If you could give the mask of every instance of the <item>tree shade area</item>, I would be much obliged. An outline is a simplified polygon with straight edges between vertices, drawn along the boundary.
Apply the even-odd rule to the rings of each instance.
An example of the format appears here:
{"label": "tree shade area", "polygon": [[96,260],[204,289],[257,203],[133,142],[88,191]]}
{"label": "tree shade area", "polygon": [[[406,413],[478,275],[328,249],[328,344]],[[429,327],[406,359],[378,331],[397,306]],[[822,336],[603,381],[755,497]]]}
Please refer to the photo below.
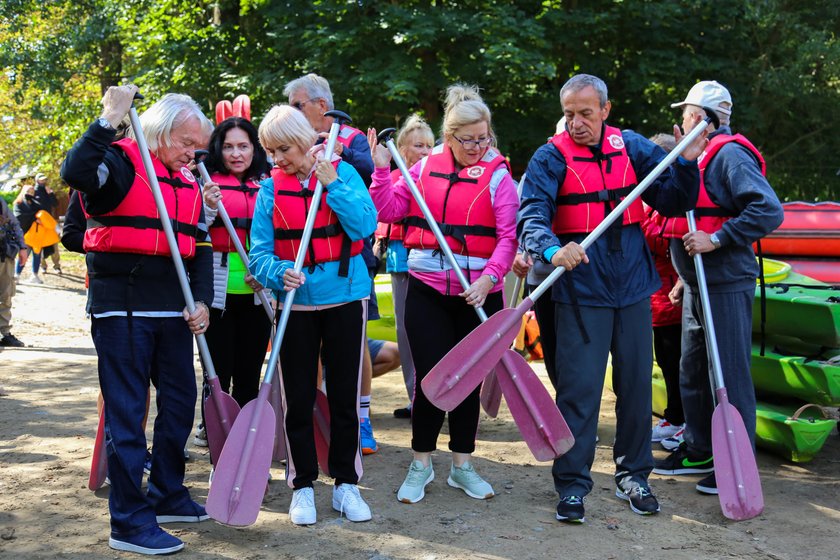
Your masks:
{"label": "tree shade area", "polygon": [[0,165],[36,165],[42,170],[55,171],[66,151],[99,113],[99,98],[107,86],[134,81],[150,101],[169,91],[188,93],[211,114],[216,101],[243,93],[251,95],[256,121],[274,104],[286,101],[281,92],[286,82],[310,71],[329,79],[337,107],[349,113],[360,128],[396,126],[411,112],[420,111],[437,129],[442,115],[441,94],[448,84],[461,81],[478,85],[494,114],[494,127],[501,150],[510,156],[515,173],[521,173],[533,151],[551,135],[561,114],[559,90],[567,78],[582,71],[603,77],[610,89],[612,124],[648,135],[670,130],[681,117],[669,104],[681,100],[697,80],[716,79],[728,87],[734,100],[732,130],[746,134],[765,154],[769,178],[782,199],[840,200],[840,139],[832,131],[840,111],[840,3],[785,0],[737,0],[730,2],[627,0],[500,1],[494,0],[291,1],[259,0],[5,0],[0,6],[0,116]]}

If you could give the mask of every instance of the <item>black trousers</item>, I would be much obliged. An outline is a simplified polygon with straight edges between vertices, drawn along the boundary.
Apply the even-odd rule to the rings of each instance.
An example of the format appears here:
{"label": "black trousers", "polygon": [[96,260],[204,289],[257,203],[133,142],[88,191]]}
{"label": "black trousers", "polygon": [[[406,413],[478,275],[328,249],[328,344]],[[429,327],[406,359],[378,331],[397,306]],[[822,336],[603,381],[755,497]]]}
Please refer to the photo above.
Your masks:
{"label": "black trousers", "polygon": [[680,425],[685,423],[680,388],[680,369],[682,324],[653,327],[653,337],[655,358],[657,363],[662,371],[666,386],[667,404],[664,414],[664,418],[673,425]]}
{"label": "black trousers", "polygon": [[[481,323],[474,309],[460,296],[446,296],[415,278],[410,276],[406,302],[405,323],[415,367],[415,388],[412,409],[412,450],[419,452],[431,452],[435,450],[446,412],[434,406],[427,398],[422,390],[421,381],[445,354]],[[450,450],[459,453],[472,453],[475,448],[475,439],[478,425],[480,402],[480,385],[457,407],[449,413]],[[502,291],[488,294],[483,308],[488,316],[503,308]]]}
{"label": "black trousers", "polygon": [[[551,384],[556,389],[557,385],[556,360],[556,337],[555,314],[555,305],[551,298],[549,293],[545,296],[538,299],[534,304],[533,308],[540,332],[540,339],[544,357],[544,364]],[[529,284],[527,286],[528,294],[534,291],[538,286]]]}

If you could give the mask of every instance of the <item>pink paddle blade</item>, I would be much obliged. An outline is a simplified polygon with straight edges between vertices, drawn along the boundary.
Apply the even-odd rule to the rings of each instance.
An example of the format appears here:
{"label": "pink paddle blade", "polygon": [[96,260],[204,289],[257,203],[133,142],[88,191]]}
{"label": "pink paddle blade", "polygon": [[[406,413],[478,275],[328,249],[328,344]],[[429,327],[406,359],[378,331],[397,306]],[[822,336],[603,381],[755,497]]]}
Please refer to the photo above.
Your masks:
{"label": "pink paddle blade", "polygon": [[104,410],[100,413],[97,431],[94,444],[88,486],[91,491],[96,491],[104,485],[108,473],[107,468],[107,457],[104,428],[105,419]]}
{"label": "pink paddle blade", "polygon": [[248,526],[256,521],[266,489],[273,451],[274,433],[276,421],[274,412],[267,401],[270,385],[264,383],[257,398],[246,405],[241,411],[231,431],[216,465],[214,478],[208,494],[206,510],[213,519],[225,524],[235,526]]}
{"label": "pink paddle blade", "polygon": [[482,407],[489,416],[493,418],[497,417],[501,402],[502,396],[501,388],[495,371],[491,371],[484,381],[481,388],[480,395],[480,400]]}
{"label": "pink paddle blade", "polygon": [[231,395],[222,390],[218,377],[207,378],[210,392],[204,403],[204,420],[211,460],[215,462],[220,457],[227,438],[240,411],[240,407]]}
{"label": "pink paddle blade", "polygon": [[280,388],[280,373],[278,364],[278,371],[272,379],[271,384],[271,389],[269,397],[269,401],[275,413],[276,420],[275,437],[273,452],[273,460],[279,462],[285,460],[286,456],[285,428],[284,423],[285,418],[284,410]]}
{"label": "pink paddle blade", "polygon": [[522,315],[532,303],[527,297],[517,308],[507,308],[500,310],[470,333],[441,359],[423,380],[421,386],[428,399],[441,410],[450,411],[457,407],[484,379],[495,366],[513,341],[520,328]]}
{"label": "pink paddle blade", "polygon": [[318,464],[324,474],[329,476],[329,464],[328,460],[329,456],[330,434],[330,418],[329,405],[327,395],[319,389],[316,392],[315,404],[313,410],[313,419],[314,435]]}
{"label": "pink paddle blade", "polygon": [[232,103],[228,100],[221,100],[216,104],[215,113],[216,120],[216,124],[218,124],[234,115],[233,114]]}
{"label": "pink paddle blade", "polygon": [[721,508],[725,517],[735,520],[744,520],[753,518],[761,514],[764,508],[764,499],[756,459],[742,417],[736,408],[729,403],[725,388],[718,388],[718,404],[713,413],[712,420],[712,442],[716,480]]}
{"label": "pink paddle blade", "polygon": [[251,120],[251,104],[249,96],[245,94],[241,94],[234,99],[232,105],[232,113],[234,116],[238,116],[249,121]]}
{"label": "pink paddle blade", "polygon": [[574,444],[574,438],[560,411],[542,383],[531,368],[519,354],[512,350],[507,350],[502,357],[496,372],[504,396],[513,417],[525,441],[535,458],[540,461],[552,460],[567,452]]}

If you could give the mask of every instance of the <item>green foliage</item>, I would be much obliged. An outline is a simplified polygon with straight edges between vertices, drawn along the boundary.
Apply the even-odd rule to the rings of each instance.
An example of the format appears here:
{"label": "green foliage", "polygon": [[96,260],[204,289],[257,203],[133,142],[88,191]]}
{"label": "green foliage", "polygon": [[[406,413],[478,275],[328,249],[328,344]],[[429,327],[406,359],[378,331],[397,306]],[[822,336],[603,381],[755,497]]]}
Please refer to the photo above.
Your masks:
{"label": "green foliage", "polygon": [[840,199],[840,141],[830,132],[840,106],[840,3],[803,3],[792,0],[738,0],[726,3],[695,0],[558,0],[507,2],[499,0],[293,0],[123,0],[6,0],[0,7],[0,59],[6,75],[0,79],[0,115],[15,115],[10,138],[0,138],[0,161],[22,160],[54,170],[62,155],[98,112],[98,98],[108,85],[128,81],[139,84],[149,100],[171,90],[189,93],[211,114],[216,101],[245,92],[252,97],[255,119],[284,99],[282,91],[286,82],[307,72],[317,72],[331,81],[336,105],[350,113],[359,127],[396,125],[412,112],[421,111],[436,128],[442,117],[441,93],[457,80],[478,85],[492,110],[501,149],[511,157],[515,170],[522,170],[531,154],[552,132],[561,113],[558,91],[567,78],[580,71],[602,76],[610,88],[612,123],[647,135],[670,130],[680,113],[670,108],[699,79],[717,79],[728,86],[734,98],[733,128],[751,138],[767,157],[770,179],[781,196],[793,199]]}
{"label": "green foliage", "polygon": [[7,192],[3,191],[4,192],[0,192],[0,197],[2,197],[7,203],[11,208],[12,204],[17,195],[16,191]]}

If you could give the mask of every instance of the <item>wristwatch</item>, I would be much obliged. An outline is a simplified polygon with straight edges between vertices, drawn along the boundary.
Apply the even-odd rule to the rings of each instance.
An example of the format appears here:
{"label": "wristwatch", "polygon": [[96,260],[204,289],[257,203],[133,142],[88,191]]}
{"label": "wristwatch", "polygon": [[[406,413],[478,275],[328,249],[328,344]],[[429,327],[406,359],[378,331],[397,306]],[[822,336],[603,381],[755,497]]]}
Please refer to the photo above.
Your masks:
{"label": "wristwatch", "polygon": [[495,275],[491,274],[488,275],[488,276],[491,281],[492,285],[494,286],[498,283],[499,279]]}
{"label": "wristwatch", "polygon": [[712,233],[709,238],[715,249],[719,249],[721,247],[721,243],[716,233]]}
{"label": "wristwatch", "polygon": [[103,128],[110,131],[114,131],[116,130],[107,119],[103,117],[99,117],[97,120],[98,124]]}

